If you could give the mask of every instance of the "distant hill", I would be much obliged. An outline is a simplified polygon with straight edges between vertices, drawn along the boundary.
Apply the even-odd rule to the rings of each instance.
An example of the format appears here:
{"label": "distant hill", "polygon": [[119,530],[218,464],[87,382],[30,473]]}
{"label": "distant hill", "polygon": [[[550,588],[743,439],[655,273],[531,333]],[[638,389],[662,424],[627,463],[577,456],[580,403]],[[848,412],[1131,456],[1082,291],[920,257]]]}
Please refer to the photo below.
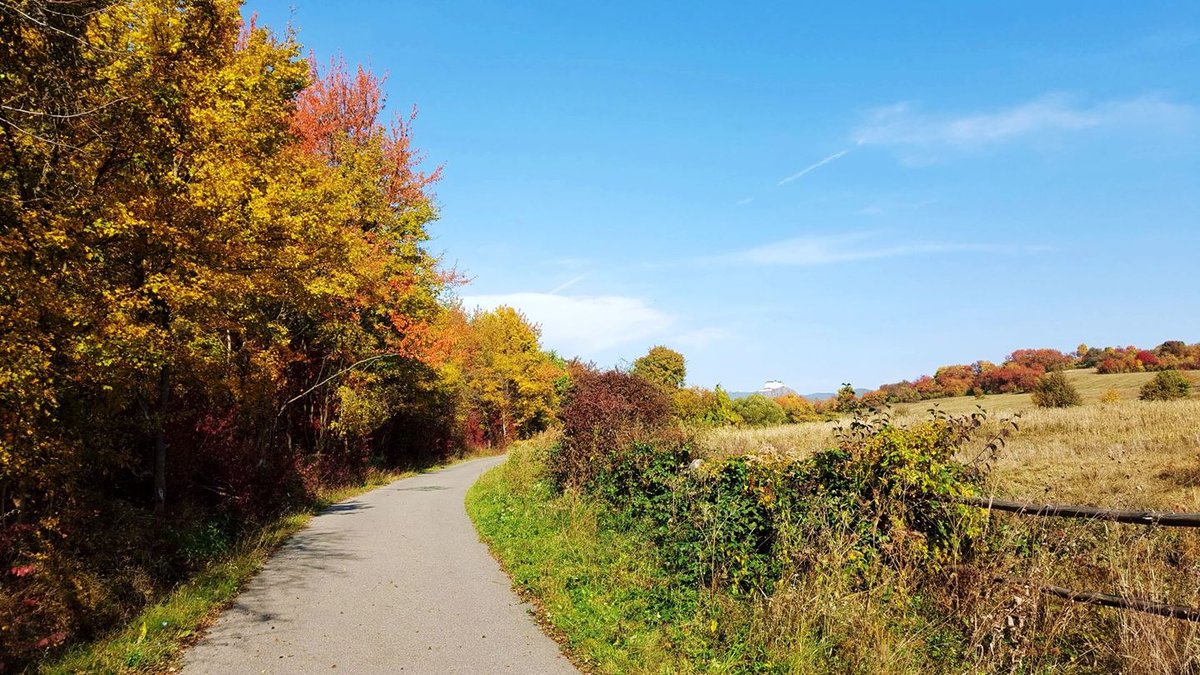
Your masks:
{"label": "distant hill", "polygon": [[[789,394],[797,394],[797,392],[778,381],[768,381],[761,390],[753,391],[729,392],[729,396],[734,399],[744,398],[754,394],[761,394],[770,398],[775,398]],[[833,392],[817,392],[819,393],[798,394],[804,398],[813,401],[820,401],[833,398],[837,395]],[[862,388],[855,388],[855,395],[860,396],[873,390]]]}
{"label": "distant hill", "polygon": [[[803,397],[813,401],[818,401],[830,399],[836,397],[836,392],[817,392],[819,393],[804,394]],[[855,388],[854,391],[856,396],[861,396],[872,391],[871,389],[863,388]]]}

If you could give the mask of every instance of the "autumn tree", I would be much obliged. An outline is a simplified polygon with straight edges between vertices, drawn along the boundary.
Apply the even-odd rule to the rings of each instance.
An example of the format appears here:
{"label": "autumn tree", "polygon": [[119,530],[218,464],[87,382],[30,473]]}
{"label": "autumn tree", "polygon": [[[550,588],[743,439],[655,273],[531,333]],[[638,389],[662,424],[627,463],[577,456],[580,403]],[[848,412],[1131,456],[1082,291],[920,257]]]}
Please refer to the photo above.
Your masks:
{"label": "autumn tree", "polygon": [[493,311],[478,313],[470,319],[467,353],[464,368],[464,380],[471,405],[480,411],[490,442],[501,446],[546,428],[552,420],[558,404],[557,380],[565,373],[562,364],[540,348],[538,329],[516,310],[509,307],[501,307]]}
{"label": "autumn tree", "polygon": [[734,412],[740,417],[741,423],[747,426],[767,426],[783,424],[787,421],[787,416],[782,407],[775,401],[761,394],[756,393],[745,397],[734,400],[733,405]]}
{"label": "autumn tree", "polygon": [[950,365],[939,367],[935,374],[934,379],[945,396],[964,396],[974,387],[976,378],[974,371],[970,365]]}
{"label": "autumn tree", "polygon": [[811,401],[804,397],[793,393],[789,393],[773,399],[785,413],[787,423],[798,423],[816,421],[819,417]]}
{"label": "autumn tree", "polygon": [[848,383],[843,383],[836,393],[833,406],[836,411],[844,413],[853,411],[859,408],[860,402],[853,386]]}
{"label": "autumn tree", "polygon": [[[403,414],[419,409],[422,420],[454,419],[426,413],[457,400],[440,378],[452,343],[441,330],[449,275],[425,249],[426,225],[437,216],[428,189],[439,173],[425,172],[411,142],[412,116],[386,120],[380,79],[335,60],[323,73],[303,57],[296,41],[244,23],[233,0],[74,2],[25,1],[0,5],[0,375],[0,566],[30,571],[2,581],[0,653],[13,655],[96,630],[147,592],[132,579],[173,580],[144,570],[183,572],[186,563],[150,559],[171,552],[174,521],[221,513],[225,523],[276,511],[285,500],[363,471]],[[79,530],[113,550],[139,552],[123,559],[81,545]],[[72,567],[87,584],[67,585],[48,560]],[[513,419],[532,420],[545,411],[516,410]]]}
{"label": "autumn tree", "polygon": [[668,390],[675,390],[683,387],[686,377],[686,364],[684,356],[680,353],[667,347],[659,345],[651,348],[647,354],[635,360],[631,370],[632,374]]}
{"label": "autumn tree", "polygon": [[1019,349],[1009,355],[1006,361],[1028,368],[1035,369],[1039,368],[1044,372],[1063,369],[1072,364],[1074,359],[1058,350],[1042,348],[1044,349]]}

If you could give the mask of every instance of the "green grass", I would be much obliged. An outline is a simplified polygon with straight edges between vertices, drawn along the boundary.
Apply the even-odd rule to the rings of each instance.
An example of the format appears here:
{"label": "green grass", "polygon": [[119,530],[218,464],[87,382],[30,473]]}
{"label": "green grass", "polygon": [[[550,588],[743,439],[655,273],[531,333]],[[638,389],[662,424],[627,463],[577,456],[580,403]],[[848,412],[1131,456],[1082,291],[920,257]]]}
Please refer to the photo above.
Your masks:
{"label": "green grass", "polygon": [[230,553],[211,563],[202,571],[141,612],[135,619],[99,640],[74,646],[58,657],[35,666],[35,672],[51,674],[86,673],[128,673],[161,672],[174,668],[183,652],[234,598],[242,587],[285,540],[305,526],[315,514],[333,504],[408,476],[441,467],[433,467],[420,471],[394,472],[374,472],[363,483],[327,490],[304,509],[282,516],[240,540]]}
{"label": "green grass", "polygon": [[758,672],[772,672],[772,665],[745,645],[746,622],[731,620],[721,599],[679,582],[659,562],[652,542],[597,502],[574,493],[556,494],[543,472],[542,458],[549,442],[543,439],[513,447],[507,462],[484,475],[467,494],[467,511],[522,595],[536,601],[538,618],[585,670],[606,673],[744,672],[753,664]]}
{"label": "green grass", "polygon": [[508,461],[483,476],[467,494],[467,511],[521,594],[535,603],[538,619],[587,673],[741,673],[952,672],[962,657],[961,636],[945,621],[930,620],[926,603],[906,590],[912,585],[899,575],[885,575],[865,586],[854,585],[838,564],[797,580],[795,585],[768,598],[700,588],[670,573],[649,537],[598,499],[573,492],[557,493],[545,475],[546,440],[511,449]]}

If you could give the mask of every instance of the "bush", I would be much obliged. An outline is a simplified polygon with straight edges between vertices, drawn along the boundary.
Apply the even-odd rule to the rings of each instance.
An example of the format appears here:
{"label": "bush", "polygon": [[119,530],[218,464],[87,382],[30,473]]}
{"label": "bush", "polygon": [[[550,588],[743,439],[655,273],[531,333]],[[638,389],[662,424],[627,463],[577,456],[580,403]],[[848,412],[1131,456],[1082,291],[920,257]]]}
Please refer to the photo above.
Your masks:
{"label": "bush", "polygon": [[602,372],[581,368],[576,371],[559,414],[562,423],[563,441],[550,459],[550,468],[555,481],[562,487],[582,488],[588,484],[598,472],[614,465],[621,453],[629,451],[636,443],[652,440],[664,430],[672,419],[672,403],[663,389],[639,377],[616,370]]}
{"label": "bush", "polygon": [[788,394],[773,399],[783,409],[788,423],[799,423],[820,420],[818,413],[810,400],[796,394]]}
{"label": "bush", "polygon": [[1077,390],[1061,372],[1055,371],[1045,375],[1037,381],[1032,394],[1032,400],[1038,407],[1055,408],[1063,408],[1077,406],[1082,403],[1082,398]]}
{"label": "bush", "polygon": [[1191,382],[1177,370],[1165,370],[1157,373],[1153,380],[1147,383],[1141,388],[1139,396],[1140,400],[1173,400],[1187,397],[1191,390]]}
{"label": "bush", "polygon": [[787,420],[787,415],[779,403],[760,394],[753,394],[749,396],[733,401],[733,411],[741,417],[743,424],[750,426],[767,426],[784,424]]}
{"label": "bush", "polygon": [[1031,391],[1035,386],[1038,380],[1045,372],[1040,366],[1036,367],[1027,366],[1012,362],[1008,362],[1000,366],[981,372],[978,385],[987,393],[1020,393]]}
{"label": "bush", "polygon": [[1100,399],[1101,403],[1108,404],[1119,402],[1121,399],[1120,391],[1114,388],[1108,388],[1102,395]]}
{"label": "bush", "polygon": [[849,575],[866,574],[877,561],[890,566],[931,570],[964,554],[978,532],[979,512],[947,502],[942,498],[973,493],[979,472],[953,459],[983,419],[942,416],[909,428],[895,426],[882,416],[856,419],[840,436],[838,447],[807,458],[732,457],[685,467],[692,456],[691,445],[663,439],[632,445],[596,470],[586,489],[644,525],[661,549],[663,562],[688,583],[730,588],[736,593],[754,590],[770,591],[785,572],[818,569],[831,541],[851,547]]}

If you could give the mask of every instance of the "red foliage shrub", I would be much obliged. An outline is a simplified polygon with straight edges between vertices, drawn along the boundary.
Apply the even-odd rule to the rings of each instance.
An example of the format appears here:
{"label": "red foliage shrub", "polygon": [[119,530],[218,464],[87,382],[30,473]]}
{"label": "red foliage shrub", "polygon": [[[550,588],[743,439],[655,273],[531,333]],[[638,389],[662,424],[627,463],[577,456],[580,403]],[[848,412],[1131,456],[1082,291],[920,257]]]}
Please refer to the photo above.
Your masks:
{"label": "red foliage shrub", "polygon": [[986,393],[1019,393],[1031,391],[1045,371],[1040,367],[1024,366],[1013,362],[1008,362],[1001,366],[982,373],[979,378],[979,385]]}
{"label": "red foliage shrub", "polygon": [[610,464],[617,455],[636,442],[650,439],[664,430],[672,418],[671,400],[663,390],[641,378],[617,370],[601,371],[580,368],[572,371],[572,385],[566,396],[559,414],[562,423],[563,441],[551,464],[551,469],[560,486],[582,487],[601,469]]}
{"label": "red foliage shrub", "polygon": [[1074,359],[1058,350],[1042,348],[1044,349],[1023,349],[1014,351],[1005,361],[1029,368],[1041,368],[1043,372],[1061,369],[1073,363]]}
{"label": "red foliage shrub", "polygon": [[1146,350],[1139,350],[1135,357],[1143,366],[1148,368],[1158,366],[1160,362],[1157,356],[1153,352]]}
{"label": "red foliage shrub", "polygon": [[913,384],[914,389],[916,390],[921,400],[924,400],[943,397],[945,394],[933,378],[926,375],[917,379]]}
{"label": "red foliage shrub", "polygon": [[1097,364],[1098,373],[1107,374],[1137,372],[1145,370],[1145,364],[1138,358],[1139,350],[1135,347],[1130,346],[1123,348],[1104,348],[1103,357]]}
{"label": "red foliage shrub", "polygon": [[971,365],[948,365],[938,369],[933,378],[946,396],[963,396],[975,386],[976,374]]}

